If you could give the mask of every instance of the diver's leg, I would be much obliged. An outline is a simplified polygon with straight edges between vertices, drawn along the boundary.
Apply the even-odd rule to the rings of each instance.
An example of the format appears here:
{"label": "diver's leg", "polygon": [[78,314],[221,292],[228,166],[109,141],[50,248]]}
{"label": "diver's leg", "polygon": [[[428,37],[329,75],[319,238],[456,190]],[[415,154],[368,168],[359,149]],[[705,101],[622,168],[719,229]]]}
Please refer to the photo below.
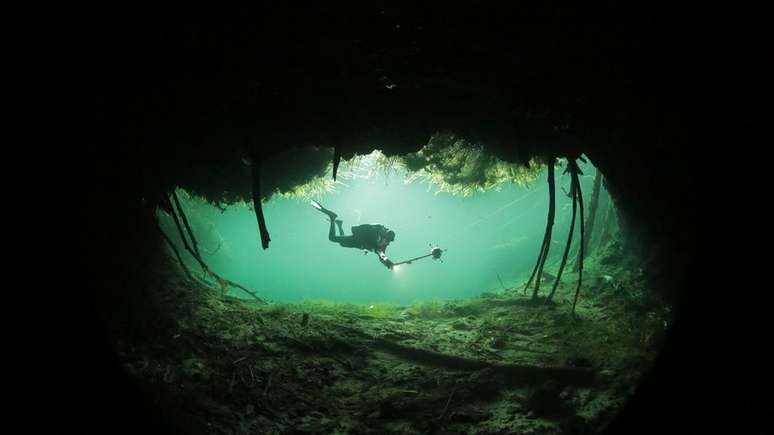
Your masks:
{"label": "diver's leg", "polygon": [[[342,223],[344,223],[340,220],[332,220],[329,229],[329,240],[333,242],[338,243],[345,247],[352,247],[353,240],[353,236],[345,236],[343,232]],[[339,236],[335,236],[335,226],[333,225],[338,225],[339,231]]]}
{"label": "diver's leg", "polygon": [[343,228],[342,227],[343,221],[338,219],[334,221],[337,225],[339,230],[339,236],[344,236]]}
{"label": "diver's leg", "polygon": [[335,229],[335,223],[334,219],[330,219],[329,236],[329,240],[333,242],[337,242],[336,238]]}

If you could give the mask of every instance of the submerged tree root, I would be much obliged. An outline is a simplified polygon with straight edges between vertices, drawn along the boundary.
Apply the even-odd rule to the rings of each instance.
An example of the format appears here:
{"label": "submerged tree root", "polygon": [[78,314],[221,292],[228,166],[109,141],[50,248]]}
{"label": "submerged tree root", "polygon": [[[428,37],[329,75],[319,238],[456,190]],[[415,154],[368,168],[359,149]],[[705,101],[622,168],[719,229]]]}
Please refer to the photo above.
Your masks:
{"label": "submerged tree root", "polygon": [[[557,274],[554,280],[552,289],[547,298],[546,299],[546,303],[550,303],[552,300],[561,278],[566,265],[568,256],[572,243],[577,213],[577,208],[578,204],[577,197],[577,190],[581,187],[575,183],[579,180],[573,175],[571,183],[572,215],[568,236],[565,248]],[[568,171],[572,171],[574,175],[577,170],[578,171],[576,162],[572,161],[568,164]]]}
{"label": "submerged tree root", "polygon": [[259,227],[259,230],[263,249],[265,250],[269,247],[269,243],[271,240],[269,232],[268,232],[262,208],[261,195],[261,177],[262,159],[258,156],[254,156],[252,166],[251,164],[252,187],[252,196],[254,209]]}
{"label": "submerged tree root", "polygon": [[580,216],[580,242],[577,266],[578,276],[578,280],[571,312],[575,316],[575,310],[580,292],[583,276],[583,266],[584,254],[586,243],[585,234],[584,211],[582,191],[578,177],[580,171],[576,166],[576,170],[571,174],[575,180],[574,181],[576,185],[575,200],[578,204]]}
{"label": "submerged tree root", "polygon": [[[267,302],[261,298],[254,292],[237,283],[222,277],[216,273],[210,268],[199,254],[196,239],[189,225],[184,212],[177,197],[173,192],[174,201],[177,208],[177,214],[172,205],[172,201],[168,196],[166,199],[167,205],[164,209],[169,211],[173,218],[175,224],[185,248],[189,253],[200,265],[205,274],[213,278],[218,284],[223,291],[229,287],[238,288],[249,295],[260,304],[266,304]],[[157,227],[174,252],[185,269],[185,266],[178,252],[167,235],[163,231],[157,223]],[[183,221],[194,248],[192,249],[181,226],[180,220],[177,215],[179,213]],[[189,271],[188,275],[191,276]]]}
{"label": "submerged tree root", "polygon": [[491,369],[496,375],[500,375],[505,383],[515,385],[539,384],[549,380],[554,380],[567,385],[589,385],[593,383],[595,376],[594,370],[586,368],[564,367],[544,367],[514,364],[498,364],[425,350],[399,344],[388,340],[376,338],[371,342],[375,347],[403,358],[427,365],[443,367],[456,370],[469,371],[477,371],[487,369]]}
{"label": "submerged tree root", "polygon": [[554,380],[566,385],[573,385],[580,386],[593,384],[595,377],[594,369],[578,367],[547,367],[519,364],[500,364],[431,351],[401,344],[394,341],[372,336],[362,331],[342,325],[336,325],[364,340],[369,347],[381,350],[403,359],[410,360],[423,365],[443,367],[454,370],[467,371],[478,371],[488,369],[492,370],[494,374],[502,378],[503,382],[510,385],[529,385],[542,383],[548,380]]}
{"label": "submerged tree root", "polygon": [[549,190],[549,208],[545,233],[540,252],[534,269],[524,288],[525,293],[532,284],[534,279],[535,285],[532,296],[532,300],[537,300],[539,291],[542,274],[551,244],[551,239],[555,216],[555,178],[554,180],[555,157],[550,157],[548,164],[548,177],[547,175]]}

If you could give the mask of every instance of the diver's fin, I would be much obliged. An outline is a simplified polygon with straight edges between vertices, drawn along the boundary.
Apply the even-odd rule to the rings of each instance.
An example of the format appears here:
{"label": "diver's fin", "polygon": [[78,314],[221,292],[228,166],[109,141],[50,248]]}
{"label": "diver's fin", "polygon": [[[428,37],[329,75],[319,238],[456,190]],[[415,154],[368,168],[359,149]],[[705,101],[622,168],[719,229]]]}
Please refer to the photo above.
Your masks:
{"label": "diver's fin", "polygon": [[329,216],[330,220],[334,220],[337,218],[337,214],[325,208],[320,204],[317,202],[313,200],[311,200],[311,205],[315,208]]}

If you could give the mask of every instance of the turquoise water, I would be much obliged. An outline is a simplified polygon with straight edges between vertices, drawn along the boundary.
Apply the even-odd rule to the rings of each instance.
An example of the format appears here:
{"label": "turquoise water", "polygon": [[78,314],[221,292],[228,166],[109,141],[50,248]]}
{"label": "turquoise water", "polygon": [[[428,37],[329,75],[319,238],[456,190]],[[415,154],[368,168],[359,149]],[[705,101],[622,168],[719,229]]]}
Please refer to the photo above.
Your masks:
{"label": "turquoise water", "polygon": [[[336,189],[316,199],[326,207],[336,212],[344,222],[345,233],[350,234],[350,226],[366,223],[380,223],[396,232],[396,237],[385,253],[395,262],[429,253],[432,244],[444,249],[443,262],[427,258],[391,271],[382,265],[375,254],[341,246],[328,240],[329,223],[326,216],[310,206],[309,201],[276,196],[264,204],[264,213],[272,240],[268,250],[262,250],[255,213],[244,205],[230,206],[224,211],[183,194],[181,199],[200,244],[204,260],[222,276],[252,289],[265,298],[277,302],[299,302],[303,300],[326,300],[355,303],[384,303],[407,304],[422,300],[463,298],[501,289],[496,271],[508,287],[525,281],[534,266],[544,233],[548,206],[548,191],[545,169],[540,178],[527,188],[508,183],[500,189],[464,197],[431,191],[425,183],[404,184],[405,173],[380,174],[366,179],[350,179],[336,185]],[[571,215],[571,200],[561,190],[561,185],[569,192],[570,176],[556,170],[557,194],[557,213],[548,265],[561,259]],[[595,170],[591,164],[582,164],[584,203],[588,206]],[[174,241],[180,240],[169,217],[162,214],[162,226]],[[192,271],[199,272],[199,268],[178,243]],[[600,197],[600,214],[606,208],[607,194]],[[239,289],[231,289],[230,295],[246,297]]]}

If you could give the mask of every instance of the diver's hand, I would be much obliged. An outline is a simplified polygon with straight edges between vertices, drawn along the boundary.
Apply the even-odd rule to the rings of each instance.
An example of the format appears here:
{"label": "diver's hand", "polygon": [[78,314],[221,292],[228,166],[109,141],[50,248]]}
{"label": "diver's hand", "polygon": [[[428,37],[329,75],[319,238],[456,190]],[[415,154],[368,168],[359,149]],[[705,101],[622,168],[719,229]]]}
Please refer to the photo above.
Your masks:
{"label": "diver's hand", "polygon": [[379,258],[380,262],[382,262],[388,269],[392,269],[394,265],[394,263],[385,255],[383,251],[378,251],[377,254]]}

